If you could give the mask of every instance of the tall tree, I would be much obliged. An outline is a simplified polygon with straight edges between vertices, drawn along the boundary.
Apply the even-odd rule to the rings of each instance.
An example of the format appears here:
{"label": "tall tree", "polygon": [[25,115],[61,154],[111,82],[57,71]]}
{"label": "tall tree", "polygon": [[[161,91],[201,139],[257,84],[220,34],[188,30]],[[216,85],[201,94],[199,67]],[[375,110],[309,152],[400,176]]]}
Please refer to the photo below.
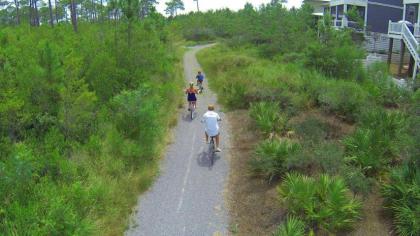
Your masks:
{"label": "tall tree", "polygon": [[200,12],[199,4],[199,0],[193,0],[196,2],[197,8],[197,12]]}
{"label": "tall tree", "polygon": [[34,0],[34,8],[35,16],[34,14],[35,20],[34,18],[35,22],[35,25],[38,26],[40,25],[40,20],[38,8],[38,0]]}
{"label": "tall tree", "polygon": [[15,5],[16,9],[16,24],[18,25],[20,24],[20,20],[19,7],[19,2],[18,0],[14,0]]}
{"label": "tall tree", "polygon": [[170,1],[165,3],[167,7],[165,10],[166,14],[169,14],[171,18],[177,15],[178,10],[185,10],[184,4],[182,0],[172,0]]}
{"label": "tall tree", "polygon": [[132,32],[132,24],[136,13],[138,8],[138,4],[139,2],[135,0],[122,0],[121,2],[123,14],[124,14],[128,21],[127,31],[128,43],[129,47],[131,46]]}
{"label": "tall tree", "polygon": [[38,26],[38,15],[37,0],[29,0],[29,15],[30,25],[33,26]]}
{"label": "tall tree", "polygon": [[78,31],[77,22],[76,4],[75,0],[71,0],[70,4],[71,20],[73,27],[74,31],[76,32]]}
{"label": "tall tree", "polygon": [[156,0],[140,0],[140,7],[139,15],[142,19],[148,16],[150,13],[155,7],[158,3],[158,1]]}
{"label": "tall tree", "polygon": [[288,0],[271,0],[271,4],[274,5],[283,4],[288,2]]}
{"label": "tall tree", "polygon": [[58,13],[58,4],[57,0],[54,0],[55,8],[55,16],[56,24],[58,24],[58,18],[59,20]]}
{"label": "tall tree", "polygon": [[50,24],[52,28],[54,25],[53,12],[52,7],[51,0],[48,0],[49,12],[50,20]]}

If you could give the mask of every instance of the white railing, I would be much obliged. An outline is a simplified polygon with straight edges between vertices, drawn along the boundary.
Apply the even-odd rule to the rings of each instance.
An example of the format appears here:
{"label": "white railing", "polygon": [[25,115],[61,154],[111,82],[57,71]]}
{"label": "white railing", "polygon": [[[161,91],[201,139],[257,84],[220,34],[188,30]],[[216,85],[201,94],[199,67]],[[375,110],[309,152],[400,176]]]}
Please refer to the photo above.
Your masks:
{"label": "white railing", "polygon": [[365,0],[331,0],[330,2],[330,6],[343,5],[345,4],[359,6],[367,6],[367,2],[369,1]]}
{"label": "white railing", "polygon": [[395,34],[400,35],[402,32],[402,23],[395,22],[389,21],[388,34]]}
{"label": "white railing", "polygon": [[403,38],[407,41],[407,45],[409,49],[417,61],[418,61],[418,54],[419,44],[418,42],[406,24],[403,24],[402,26],[402,30]]}
{"label": "white railing", "polygon": [[414,26],[414,36],[417,37],[415,38],[420,37],[420,24],[416,23]]}

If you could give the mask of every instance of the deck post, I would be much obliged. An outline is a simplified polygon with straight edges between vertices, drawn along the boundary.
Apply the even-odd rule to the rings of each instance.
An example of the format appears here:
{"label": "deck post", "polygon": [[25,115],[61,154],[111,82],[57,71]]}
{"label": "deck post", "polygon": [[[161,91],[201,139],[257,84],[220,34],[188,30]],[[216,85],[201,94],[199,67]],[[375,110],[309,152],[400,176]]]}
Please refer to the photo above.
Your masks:
{"label": "deck post", "polygon": [[348,27],[348,23],[346,22],[348,22],[347,15],[347,4],[344,4],[343,9],[342,25],[342,28],[347,27]]}
{"label": "deck post", "polygon": [[389,41],[388,59],[387,61],[388,65],[388,69],[389,69],[392,61],[393,45],[394,39],[392,38],[390,38]]}
{"label": "deck post", "polygon": [[415,72],[414,69],[415,71],[414,66],[414,61],[415,63],[413,56],[410,55],[409,65],[408,70],[409,73],[413,73],[411,74],[413,77]]}
{"label": "deck post", "polygon": [[402,70],[404,62],[405,46],[405,44],[403,40],[401,38],[400,42],[401,40],[400,56],[398,71],[398,75],[401,76],[402,74]]}
{"label": "deck post", "polygon": [[368,17],[367,19],[368,11],[368,7],[366,4],[365,8],[364,23],[364,29],[367,30],[367,21]]}

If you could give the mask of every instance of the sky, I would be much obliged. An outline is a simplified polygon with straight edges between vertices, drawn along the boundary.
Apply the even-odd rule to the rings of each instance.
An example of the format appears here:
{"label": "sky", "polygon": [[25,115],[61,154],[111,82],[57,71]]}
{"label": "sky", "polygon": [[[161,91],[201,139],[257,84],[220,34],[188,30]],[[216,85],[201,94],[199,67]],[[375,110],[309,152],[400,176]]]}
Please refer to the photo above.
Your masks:
{"label": "sky", "polygon": [[[268,3],[272,0],[199,0],[200,11],[206,11],[212,9],[231,8],[229,9],[236,10],[241,9],[248,2],[256,6],[264,3]],[[193,0],[183,0],[185,7],[185,12],[195,11],[197,10],[196,6],[196,2]],[[287,6],[288,8],[295,7],[300,7],[303,0],[288,0]],[[165,2],[170,0],[159,0],[159,4],[157,8],[159,12],[164,13],[164,9],[166,8]]]}

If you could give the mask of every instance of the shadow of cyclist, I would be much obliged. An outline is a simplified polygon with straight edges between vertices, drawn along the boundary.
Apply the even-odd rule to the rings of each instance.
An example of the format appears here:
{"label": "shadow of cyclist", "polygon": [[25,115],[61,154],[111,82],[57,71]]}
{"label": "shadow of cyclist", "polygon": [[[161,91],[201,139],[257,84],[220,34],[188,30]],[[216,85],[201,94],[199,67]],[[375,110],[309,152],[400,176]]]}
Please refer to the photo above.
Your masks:
{"label": "shadow of cyclist", "polygon": [[210,171],[214,165],[220,158],[220,156],[215,153],[213,155],[213,166],[210,159],[211,158],[211,154],[210,154],[209,150],[205,150],[198,154],[197,159],[197,164],[201,167],[207,167]]}

